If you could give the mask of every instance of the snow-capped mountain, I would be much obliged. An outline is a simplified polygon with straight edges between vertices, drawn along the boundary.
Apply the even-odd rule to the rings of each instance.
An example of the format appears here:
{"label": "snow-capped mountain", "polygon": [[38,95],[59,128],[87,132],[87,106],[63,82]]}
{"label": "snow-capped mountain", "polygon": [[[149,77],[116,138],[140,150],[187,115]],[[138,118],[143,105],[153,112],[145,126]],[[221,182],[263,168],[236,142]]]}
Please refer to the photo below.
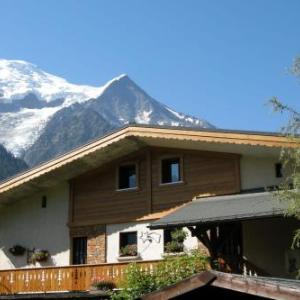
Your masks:
{"label": "snow-capped mountain", "polygon": [[3,145],[16,156],[21,156],[27,148],[31,146],[39,136],[47,123],[54,114],[61,109],[70,105],[83,102],[98,96],[114,81],[120,79],[122,75],[113,79],[103,86],[97,87],[71,84],[64,79],[50,74],[43,71],[33,64],[24,61],[16,60],[8,60],[0,59],[0,143]]}
{"label": "snow-capped mountain", "polygon": [[86,100],[98,96],[105,87],[95,87],[83,85],[77,85],[69,83],[64,79],[50,74],[43,71],[33,64],[19,60],[8,60],[0,59],[0,92],[1,100],[5,102],[11,102],[15,99],[20,99],[29,93],[33,93],[40,99],[46,102],[50,102],[54,100],[63,98],[67,102],[77,102]]}
{"label": "snow-capped mountain", "polygon": [[115,128],[131,123],[153,124],[179,126],[214,127],[204,120],[179,113],[157,101],[151,97],[131,80],[127,75],[121,75],[111,80],[101,87],[95,87],[83,85],[77,85],[70,83],[64,79],[45,72],[34,65],[25,61],[0,59],[0,143],[16,156],[24,158],[29,165],[34,165],[71,149],[92,139],[100,136]]}

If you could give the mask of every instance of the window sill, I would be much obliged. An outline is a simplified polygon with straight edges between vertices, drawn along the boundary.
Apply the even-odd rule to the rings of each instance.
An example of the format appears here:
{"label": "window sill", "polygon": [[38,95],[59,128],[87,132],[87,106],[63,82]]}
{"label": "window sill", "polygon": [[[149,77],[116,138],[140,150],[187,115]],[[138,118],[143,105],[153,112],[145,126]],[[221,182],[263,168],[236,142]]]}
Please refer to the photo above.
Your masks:
{"label": "window sill", "polygon": [[126,192],[133,191],[137,191],[140,189],[137,187],[133,187],[131,188],[117,189],[116,188],[116,192]]}
{"label": "window sill", "polygon": [[167,257],[183,256],[187,254],[184,252],[166,252],[162,254],[162,257],[166,258]]}
{"label": "window sill", "polygon": [[164,187],[162,186],[166,186],[181,185],[186,183],[183,181],[178,181],[176,182],[162,183],[159,184],[159,186]]}
{"label": "window sill", "polygon": [[116,259],[119,259],[117,260],[121,262],[132,261],[137,261],[141,259],[140,255],[136,255],[138,256],[120,256]]}

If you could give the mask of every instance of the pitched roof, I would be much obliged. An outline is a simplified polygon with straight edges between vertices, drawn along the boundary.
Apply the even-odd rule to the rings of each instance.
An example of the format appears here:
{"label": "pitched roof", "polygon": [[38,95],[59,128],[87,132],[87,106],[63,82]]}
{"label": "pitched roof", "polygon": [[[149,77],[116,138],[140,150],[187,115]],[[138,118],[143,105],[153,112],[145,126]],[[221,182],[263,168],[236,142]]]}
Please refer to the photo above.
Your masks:
{"label": "pitched roof", "polygon": [[[295,300],[300,298],[300,285],[299,280],[292,280],[279,278],[261,277],[248,276],[236,274],[232,274],[210,270],[211,271],[205,271],[198,273],[179,282],[148,294],[142,296],[142,300],[171,299],[176,298],[187,299],[190,292],[197,291],[198,293],[193,295],[194,297],[201,298],[207,298],[208,295],[213,296],[213,291],[209,292],[202,288],[207,287],[219,288],[225,291],[231,291],[241,293],[238,297],[242,298],[246,295],[250,295],[257,296],[257,298],[264,297],[264,299],[282,299]],[[233,297],[233,294],[228,293],[227,296]]]}
{"label": "pitched roof", "polygon": [[287,208],[286,202],[279,200],[273,193],[267,192],[262,192],[260,193],[254,193],[231,195],[213,197],[201,198],[187,203],[187,204],[173,212],[158,220],[153,222],[149,227],[155,229],[176,226],[201,224],[214,222],[240,220],[274,216],[282,215]]}
{"label": "pitched roof", "polygon": [[224,145],[234,145],[242,147],[248,146],[269,148],[294,147],[297,143],[288,139],[280,134],[274,133],[226,130],[210,129],[201,129],[178,127],[171,127],[139,125],[130,125],[120,129],[56,158],[0,183],[0,202],[15,198],[22,197],[31,192],[39,190],[70,179],[117,157],[133,151],[154,141],[159,145],[163,142],[167,141],[167,145],[172,142],[183,143],[182,148],[188,142],[204,145],[213,144],[217,147]]}

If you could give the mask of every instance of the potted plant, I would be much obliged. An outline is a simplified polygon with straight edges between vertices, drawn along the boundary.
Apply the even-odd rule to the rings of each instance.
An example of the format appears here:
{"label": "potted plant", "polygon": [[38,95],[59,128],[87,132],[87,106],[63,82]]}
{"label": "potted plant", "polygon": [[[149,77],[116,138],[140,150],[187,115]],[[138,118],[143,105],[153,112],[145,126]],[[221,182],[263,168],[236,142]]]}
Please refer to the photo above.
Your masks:
{"label": "potted plant", "polygon": [[140,258],[137,250],[137,245],[128,245],[126,246],[121,248],[120,251],[118,259],[120,261],[131,261],[138,260]]}
{"label": "potted plant", "polygon": [[168,242],[165,247],[165,251],[168,253],[179,253],[183,252],[184,248],[183,244],[181,243],[175,242],[177,241],[170,241],[172,242]]}
{"label": "potted plant", "polygon": [[184,251],[184,240],[186,239],[187,235],[187,233],[181,228],[177,229],[175,229],[175,230],[171,232],[171,241],[166,244],[165,249],[166,253],[169,254],[176,253],[176,254],[185,252]]}
{"label": "potted plant", "polygon": [[17,256],[21,256],[25,253],[26,249],[26,248],[20,245],[14,245],[13,247],[9,248],[9,251],[12,255]]}
{"label": "potted plant", "polygon": [[120,257],[133,256],[137,256],[137,245],[128,245],[126,246],[121,248],[120,251]]}
{"label": "potted plant", "polygon": [[30,258],[30,260],[32,263],[39,262],[44,262],[48,260],[46,259],[48,259],[50,255],[48,251],[46,250],[34,249],[34,250]]}
{"label": "potted plant", "polygon": [[116,288],[116,284],[113,281],[101,279],[102,278],[94,278],[90,287],[90,291],[101,291],[107,293],[105,292],[111,291]]}

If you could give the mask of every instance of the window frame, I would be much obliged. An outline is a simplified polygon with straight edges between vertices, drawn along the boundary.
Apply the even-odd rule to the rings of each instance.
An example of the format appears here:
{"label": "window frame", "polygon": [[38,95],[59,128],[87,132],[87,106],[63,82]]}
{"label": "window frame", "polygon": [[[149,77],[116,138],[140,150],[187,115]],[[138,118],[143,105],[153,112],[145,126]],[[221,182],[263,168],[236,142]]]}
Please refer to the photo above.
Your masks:
{"label": "window frame", "polygon": [[[183,171],[184,166],[184,162],[183,155],[174,154],[171,155],[164,155],[160,157],[159,164],[159,186],[165,186],[183,184],[184,182],[184,169]],[[163,183],[162,180],[162,174],[163,168],[162,166],[163,160],[167,160],[170,159],[179,159],[179,170],[180,180],[175,182],[169,182]]]}
{"label": "window frame", "polygon": [[281,162],[277,162],[276,164],[275,162],[275,178],[283,178],[283,164]]}
{"label": "window frame", "polygon": [[[126,162],[118,164],[116,168],[116,191],[119,192],[131,191],[135,191],[139,189],[139,165],[137,161],[129,161],[131,162]],[[119,184],[120,182],[119,178],[120,174],[120,167],[125,167],[128,166],[135,166],[136,176],[136,186],[134,187],[124,188],[120,188]]]}
{"label": "window frame", "polygon": [[126,245],[121,247],[121,235],[130,234],[131,234],[135,233],[136,235],[136,244],[133,245],[136,245],[137,250],[138,248],[138,231],[136,230],[132,230],[130,231],[125,231],[119,232],[119,248],[118,246],[119,250],[118,248],[119,254],[119,258],[120,256],[121,248],[128,246],[129,244]]}
{"label": "window frame", "polygon": [[86,235],[75,235],[71,237],[71,254],[70,256],[71,260],[71,264],[74,265],[75,265],[74,260],[75,256],[74,253],[75,249],[74,244],[75,239],[85,239],[86,241],[85,257],[85,261],[86,262],[77,264],[78,265],[83,265],[87,264],[88,254],[88,236]]}
{"label": "window frame", "polygon": [[[171,234],[172,230],[174,230],[174,228],[167,228],[163,229],[163,250],[165,254],[166,252],[166,245],[167,243],[172,241]],[[169,235],[170,239],[171,240],[166,241],[166,236]]]}

